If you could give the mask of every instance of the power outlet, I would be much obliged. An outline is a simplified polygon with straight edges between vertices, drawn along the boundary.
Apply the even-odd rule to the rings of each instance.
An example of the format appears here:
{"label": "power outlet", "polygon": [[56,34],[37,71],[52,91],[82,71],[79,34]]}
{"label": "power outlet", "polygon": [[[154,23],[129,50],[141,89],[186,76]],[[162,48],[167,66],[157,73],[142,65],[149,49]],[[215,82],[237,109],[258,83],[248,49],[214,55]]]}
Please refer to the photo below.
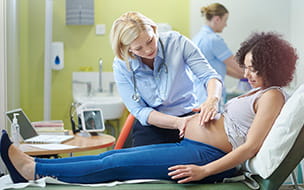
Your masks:
{"label": "power outlet", "polygon": [[106,25],[104,24],[99,24],[97,25],[96,26],[96,35],[105,35],[106,31]]}

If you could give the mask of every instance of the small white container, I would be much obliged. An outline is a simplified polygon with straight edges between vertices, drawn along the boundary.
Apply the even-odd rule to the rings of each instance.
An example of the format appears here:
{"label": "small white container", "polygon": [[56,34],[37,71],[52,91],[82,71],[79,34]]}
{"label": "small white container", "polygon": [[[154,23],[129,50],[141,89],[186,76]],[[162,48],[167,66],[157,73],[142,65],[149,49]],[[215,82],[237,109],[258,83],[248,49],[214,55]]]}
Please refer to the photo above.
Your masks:
{"label": "small white container", "polygon": [[252,89],[251,85],[248,83],[248,79],[247,78],[244,78],[240,79],[238,83],[237,90],[238,92],[243,93],[247,92]]}

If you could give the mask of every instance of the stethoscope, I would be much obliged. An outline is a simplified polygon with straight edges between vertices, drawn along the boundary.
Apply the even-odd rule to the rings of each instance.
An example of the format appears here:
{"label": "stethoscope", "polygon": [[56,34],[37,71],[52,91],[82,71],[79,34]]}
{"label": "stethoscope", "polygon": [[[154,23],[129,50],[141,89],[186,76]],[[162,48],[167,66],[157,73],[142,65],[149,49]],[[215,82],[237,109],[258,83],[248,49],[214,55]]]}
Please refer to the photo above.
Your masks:
{"label": "stethoscope", "polygon": [[[139,102],[140,98],[140,94],[138,93],[136,81],[135,75],[135,71],[131,68],[133,67],[131,65],[130,67],[132,71],[133,88],[133,93],[132,98],[135,102]],[[161,45],[163,56],[163,61],[160,65],[158,69],[158,73],[160,72],[162,68],[164,68],[164,72],[167,73],[168,73],[168,68],[166,64],[165,63],[166,59],[165,54],[164,46],[160,38],[159,40]]]}

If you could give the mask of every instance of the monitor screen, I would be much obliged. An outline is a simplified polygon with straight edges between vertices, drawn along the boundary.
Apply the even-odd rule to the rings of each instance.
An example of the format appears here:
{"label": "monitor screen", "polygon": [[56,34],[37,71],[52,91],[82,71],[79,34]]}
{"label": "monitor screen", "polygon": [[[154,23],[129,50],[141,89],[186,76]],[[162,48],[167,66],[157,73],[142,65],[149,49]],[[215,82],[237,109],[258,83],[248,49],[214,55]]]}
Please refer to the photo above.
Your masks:
{"label": "monitor screen", "polygon": [[93,108],[91,109],[87,109],[81,110],[80,115],[81,113],[81,120],[82,130],[88,132],[101,132],[105,130],[104,121],[103,117],[102,110],[97,108]]}

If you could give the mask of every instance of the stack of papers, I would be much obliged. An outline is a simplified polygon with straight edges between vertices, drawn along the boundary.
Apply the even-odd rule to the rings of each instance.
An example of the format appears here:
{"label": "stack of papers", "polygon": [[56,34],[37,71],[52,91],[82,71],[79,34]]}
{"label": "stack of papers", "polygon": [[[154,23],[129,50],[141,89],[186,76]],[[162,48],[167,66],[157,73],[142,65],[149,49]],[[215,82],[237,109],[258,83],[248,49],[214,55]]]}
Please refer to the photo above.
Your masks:
{"label": "stack of papers", "polygon": [[35,129],[39,135],[67,135],[69,131],[64,129],[64,124],[62,120],[52,120],[50,121],[38,121],[30,123],[32,124],[32,125]]}

